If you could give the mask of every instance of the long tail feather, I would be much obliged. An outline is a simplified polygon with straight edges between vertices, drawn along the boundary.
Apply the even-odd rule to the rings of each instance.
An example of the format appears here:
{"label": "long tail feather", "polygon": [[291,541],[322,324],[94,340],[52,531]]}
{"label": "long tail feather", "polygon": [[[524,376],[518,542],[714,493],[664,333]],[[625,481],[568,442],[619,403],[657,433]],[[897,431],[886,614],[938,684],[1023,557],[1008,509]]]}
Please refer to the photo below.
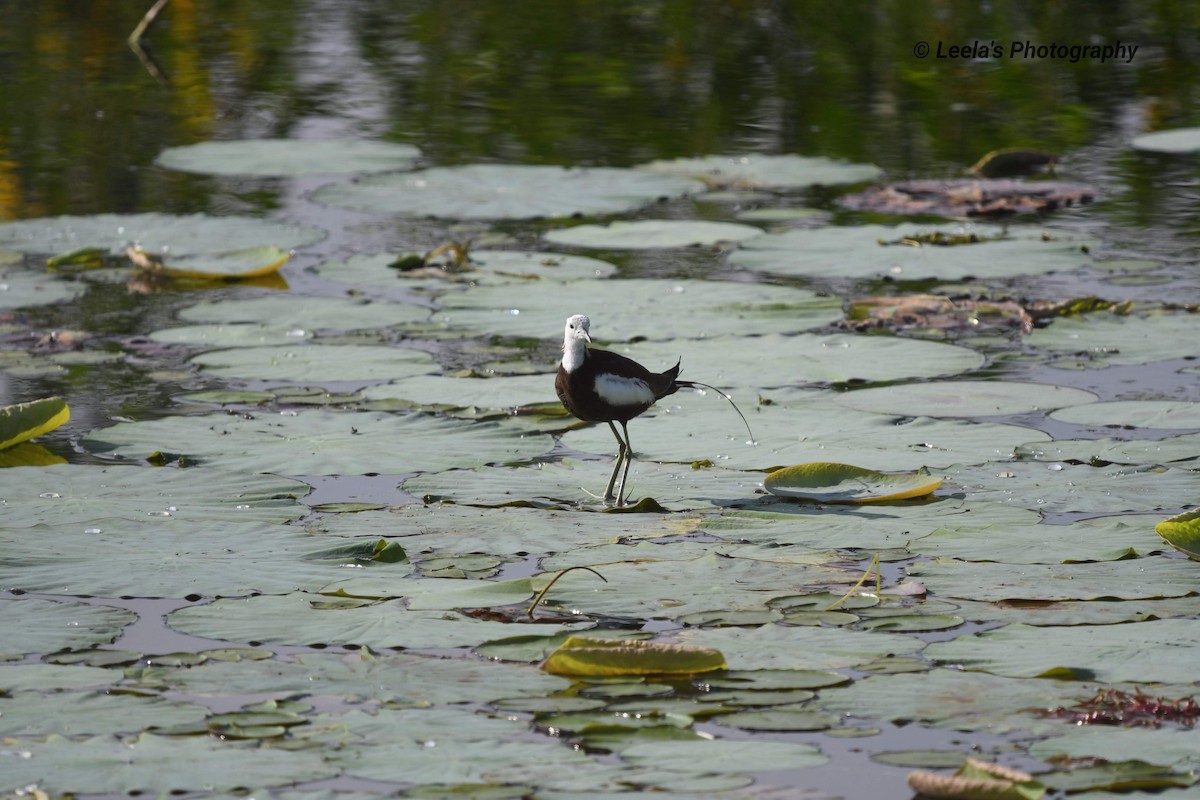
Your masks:
{"label": "long tail feather", "polygon": [[750,439],[749,443],[753,445],[758,444],[746,418],[734,402],[729,394],[714,386],[702,382],[687,380],[677,380],[675,381],[678,386],[685,388],[703,388],[711,390],[715,392],[728,401],[743,422],[747,430]]}

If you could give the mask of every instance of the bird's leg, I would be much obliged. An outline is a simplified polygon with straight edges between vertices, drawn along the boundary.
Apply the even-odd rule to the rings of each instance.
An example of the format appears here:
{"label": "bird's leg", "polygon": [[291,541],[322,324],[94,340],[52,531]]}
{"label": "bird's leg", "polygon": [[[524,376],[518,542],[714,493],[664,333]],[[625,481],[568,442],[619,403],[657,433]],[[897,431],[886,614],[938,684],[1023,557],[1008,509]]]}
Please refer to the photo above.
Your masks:
{"label": "bird's leg", "polygon": [[621,437],[612,421],[608,423],[619,446],[617,457],[604,496],[604,501],[618,500],[617,505],[621,504],[619,498],[615,498],[613,492],[616,481],[617,474],[621,467],[622,461],[626,458],[627,448],[625,440]]}
{"label": "bird's leg", "polygon": [[627,428],[626,422],[622,420],[622,429],[624,433],[625,440],[624,444],[625,450],[625,461],[624,468],[618,492],[617,501],[617,505],[620,506],[624,504],[626,480],[632,459],[632,449]]}

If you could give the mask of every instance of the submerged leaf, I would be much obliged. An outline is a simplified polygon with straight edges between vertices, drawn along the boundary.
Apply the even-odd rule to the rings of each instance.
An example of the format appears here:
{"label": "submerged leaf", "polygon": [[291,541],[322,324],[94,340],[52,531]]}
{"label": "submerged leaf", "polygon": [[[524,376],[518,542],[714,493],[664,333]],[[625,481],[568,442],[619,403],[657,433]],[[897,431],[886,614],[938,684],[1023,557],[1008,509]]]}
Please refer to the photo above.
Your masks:
{"label": "submerged leaf", "polygon": [[691,674],[726,669],[724,656],[716,649],[661,644],[648,641],[618,639],[614,640],[571,636],[541,664],[542,669],[553,674],[579,676],[610,676],[666,674],[674,675]]}
{"label": "submerged leaf", "polygon": [[68,421],[70,412],[66,401],[59,397],[50,397],[24,403],[0,407],[0,451],[53,430]]}
{"label": "submerged leaf", "polygon": [[936,490],[942,483],[941,478],[931,476],[926,469],[900,474],[886,473],[846,464],[823,462],[812,462],[775,470],[764,479],[764,488],[770,493],[786,497],[794,497],[821,502],[842,503],[855,503],[893,501],[923,496]]}

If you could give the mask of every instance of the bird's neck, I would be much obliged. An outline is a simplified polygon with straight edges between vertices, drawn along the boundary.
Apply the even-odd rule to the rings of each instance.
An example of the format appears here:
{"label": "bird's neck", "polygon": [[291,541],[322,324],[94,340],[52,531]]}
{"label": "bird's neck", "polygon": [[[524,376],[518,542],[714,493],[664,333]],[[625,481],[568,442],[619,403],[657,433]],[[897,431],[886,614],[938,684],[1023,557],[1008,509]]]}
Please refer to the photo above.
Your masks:
{"label": "bird's neck", "polygon": [[586,343],[581,340],[578,339],[564,342],[561,366],[566,372],[570,373],[581,367],[584,363],[586,359]]}

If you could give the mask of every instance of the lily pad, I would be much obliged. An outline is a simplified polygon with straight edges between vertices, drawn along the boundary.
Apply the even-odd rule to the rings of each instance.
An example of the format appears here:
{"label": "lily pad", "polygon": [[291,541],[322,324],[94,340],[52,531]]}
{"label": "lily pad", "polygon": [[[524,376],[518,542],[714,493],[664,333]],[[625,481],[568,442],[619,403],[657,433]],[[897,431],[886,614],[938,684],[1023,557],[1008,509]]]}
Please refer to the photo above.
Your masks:
{"label": "lily pad", "polygon": [[[765,625],[757,628],[689,628],[673,633],[670,640],[695,646],[715,648],[726,654],[730,668],[735,670],[786,669],[829,670],[857,667],[881,658],[888,658],[920,651],[926,644],[916,637],[897,633],[856,631],[830,627]],[[876,717],[869,713],[860,713],[864,717]]]}
{"label": "lily pad", "polygon": [[922,582],[935,596],[995,602],[1020,600],[1035,601],[1142,599],[1181,597],[1200,591],[1200,577],[1192,563],[1184,559],[1146,558],[1069,564],[1027,564],[1016,566],[995,563],[963,562],[944,559],[929,563],[914,564],[907,569],[909,576]]}
{"label": "lily pad", "polygon": [[721,155],[653,161],[639,165],[638,169],[659,173],[684,176],[702,180],[711,187],[744,189],[798,189],[814,186],[859,183],[876,179],[883,171],[873,164],[859,164],[821,157],[808,157],[791,154],[780,155],[746,154],[742,155]]}
{"label": "lily pad", "polygon": [[611,277],[618,270],[614,264],[594,258],[547,252],[491,250],[471,250],[467,268],[461,271],[447,271],[433,279],[426,273],[414,276],[391,266],[396,259],[395,254],[360,255],[337,261],[328,261],[317,265],[313,270],[324,278],[356,287],[373,287],[385,289],[408,290],[414,287],[439,288],[439,284],[451,286],[457,283],[492,285],[510,283],[526,285],[539,281],[571,281],[583,279]]}
{"label": "lily pad", "polygon": [[[264,595],[243,599],[220,599],[208,605],[187,607],[171,613],[167,622],[172,628],[191,635],[235,641],[255,641],[270,645],[325,645],[366,646],[374,650],[389,648],[437,648],[470,647],[513,634],[513,626],[505,622],[486,621],[442,610],[408,610],[404,600],[341,602],[337,599],[313,594],[295,593],[286,595]],[[548,634],[569,630],[570,626],[539,626],[538,632]],[[449,579],[425,579],[444,582]]]}
{"label": "lily pad", "polygon": [[1172,154],[1186,154],[1200,151],[1200,128],[1193,127],[1159,131],[1140,135],[1130,140],[1130,145],[1133,149],[1149,152]]}
{"label": "lily pad", "polygon": [[200,705],[170,700],[162,697],[146,697],[126,693],[62,692],[46,694],[29,692],[19,692],[4,699],[4,715],[0,719],[0,734],[6,737],[39,738],[51,735],[74,736],[106,734],[139,733],[148,728],[188,724],[201,721],[207,716],[207,709]]}
{"label": "lily pad", "polygon": [[118,794],[133,792],[159,795],[203,791],[228,792],[240,787],[277,785],[332,777],[340,770],[326,763],[319,751],[259,747],[256,743],[236,743],[211,737],[172,737],[143,734],[128,742],[108,734],[77,740],[53,736],[44,741],[23,742],[11,748],[20,752],[23,757],[6,759],[5,774],[8,786],[34,785],[52,795],[97,793]]}
{"label": "lily pad", "polygon": [[1196,474],[1185,469],[1156,466],[1114,466],[1098,467],[1057,463],[1029,462],[1010,463],[948,468],[943,472],[949,481],[965,489],[969,497],[1006,502],[1047,513],[1079,512],[1104,513],[1150,511],[1181,507],[1196,501]]}
{"label": "lily pad", "polygon": [[1091,392],[1061,386],[1007,381],[941,381],[864,389],[845,393],[838,397],[838,402],[859,410],[915,416],[948,417],[969,417],[1004,416],[1049,410],[1095,402],[1099,398]]}
{"label": "lily pad", "polygon": [[717,282],[688,279],[674,280],[637,279],[557,283],[538,282],[528,285],[479,286],[445,296],[432,320],[449,328],[484,334],[515,337],[559,338],[567,315],[592,311],[592,334],[598,342],[627,341],[639,336],[657,340],[685,338],[694,339],[734,333],[742,336],[775,332],[782,327],[794,331],[825,325],[841,316],[840,301],[800,289],[776,286],[764,291],[764,286],[747,283]]}
{"label": "lily pad", "polygon": [[398,416],[380,413],[338,413],[314,409],[295,412],[235,415],[219,414],[123,423],[95,431],[81,441],[92,452],[120,458],[142,460],[159,451],[183,454],[189,460],[244,472],[270,472],[295,475],[349,475],[377,472],[401,473],[442,470],[526,459],[549,451],[551,443],[549,436],[513,433],[498,423],[473,423],[418,415]]}
{"label": "lily pad", "polygon": [[958,668],[1017,678],[1047,677],[1061,672],[1104,683],[1124,681],[1140,683],[1187,683],[1195,678],[1194,661],[1190,655],[1200,639],[1200,621],[1191,619],[1149,620],[1135,625],[1081,625],[1069,627],[1039,627],[1015,624],[950,641],[931,644],[924,652],[926,657],[938,663],[954,665]]}
{"label": "lily pad", "polygon": [[178,314],[181,321],[222,324],[251,323],[279,329],[300,329],[310,331],[347,331],[371,328],[387,328],[394,325],[423,321],[429,317],[429,308],[411,304],[299,295],[287,292],[275,292],[264,296],[201,302],[184,309]]}
{"label": "lily pad", "polygon": [[1135,401],[1115,401],[1096,403],[1088,407],[1065,408],[1051,414],[1052,418],[1065,422],[1093,426],[1130,427],[1164,429],[1200,429],[1200,402],[1192,402],[1157,400],[1139,400]]}
{"label": "lily pad", "polygon": [[[242,381],[265,381],[328,387],[330,383],[381,381],[428,373],[436,369],[431,355],[423,351],[379,345],[359,344],[329,344],[301,339],[293,344],[282,346],[249,346],[207,352],[194,357],[191,361],[209,374]],[[210,336],[223,336],[211,332]]]}
{"label": "lily pad", "polygon": [[813,462],[779,469],[769,474],[764,480],[764,489],[775,495],[805,499],[817,502],[858,503],[902,500],[929,494],[941,485],[943,479],[930,476],[927,471],[899,474],[879,472],[851,465],[825,462]]}
{"label": "lily pad", "polygon": [[[22,271],[13,269],[0,272],[0,312],[28,307],[51,305],[68,302],[77,298],[86,290],[86,284],[65,280],[52,275]],[[0,236],[4,225],[0,224]]]}
{"label": "lily pad", "polygon": [[912,224],[891,227],[874,225],[793,230],[749,239],[728,257],[731,264],[758,272],[825,279],[955,280],[969,278],[981,280],[1070,271],[1091,263],[1088,251],[1098,249],[1100,241],[1084,234],[1054,232],[1043,239],[1041,230],[1008,230],[994,225],[977,225],[954,229],[954,233],[974,234],[980,241],[955,246],[890,244],[929,230]]}
{"label": "lily pad", "polygon": [[315,653],[296,654],[287,660],[276,658],[265,661],[209,662],[187,668],[147,668],[139,673],[140,681],[168,687],[170,691],[205,697],[222,697],[231,693],[243,695],[266,693],[280,697],[301,693],[312,698],[334,698],[347,702],[376,701],[394,707],[426,707],[434,704],[487,703],[502,697],[514,700],[537,698],[568,688],[568,681],[525,666],[492,661],[432,658],[404,653],[369,654],[364,652],[351,654]]}
{"label": "lily pad", "polygon": [[361,393],[367,401],[402,399],[427,408],[443,407],[449,408],[504,409],[556,401],[552,377],[547,375],[532,375],[481,377],[454,377],[446,375],[414,375],[397,382],[369,387]]}
{"label": "lily pad", "polygon": [[[837,383],[855,381],[895,381],[907,378],[949,376],[982,367],[985,357],[970,349],[956,345],[886,336],[857,335],[844,333],[784,335],[773,333],[751,339],[735,334],[733,321],[725,322],[708,322],[705,333],[714,337],[684,342],[642,342],[624,347],[598,345],[633,358],[656,372],[671,367],[683,356],[683,378],[694,377],[729,391],[744,387],[764,388],[785,387],[789,389],[811,383]],[[609,337],[626,336],[624,324],[609,332],[606,316],[604,329],[594,317],[592,335],[601,344]],[[653,339],[653,330],[645,322],[632,324],[633,330]],[[787,394],[771,393],[771,402],[783,402]],[[766,317],[754,328],[766,328],[773,323]],[[802,330],[806,327],[803,321],[787,330]],[[698,330],[693,324],[680,333]]]}
{"label": "lily pad", "polygon": [[0,661],[18,660],[29,654],[42,654],[67,649],[78,649],[112,643],[121,633],[123,629],[137,619],[137,615],[129,610],[101,605],[56,601],[24,597],[13,597],[0,601],[0,626],[6,633],[0,646]]}
{"label": "lily pad", "polygon": [[640,219],[628,222],[615,221],[606,225],[584,225],[548,231],[542,237],[547,241],[560,245],[597,249],[632,250],[714,245],[720,242],[739,242],[763,234],[762,229],[753,226],[722,222],[679,220]]}
{"label": "lily pad", "polygon": [[[653,411],[630,423],[629,434],[639,459],[690,463],[708,461],[720,467],[766,470],[794,463],[839,462],[871,470],[907,472],[923,466],[935,467],[1007,458],[1015,447],[1040,434],[1031,429],[1006,424],[887,416],[854,411],[831,402],[831,393],[797,392],[789,399],[752,409],[748,415],[755,439],[751,442],[741,421],[721,398],[682,392],[660,401]],[[563,434],[563,444],[586,453],[612,454],[616,444],[607,426],[597,425]],[[822,498],[832,500],[845,488],[823,483]],[[739,391],[734,396],[739,403],[751,392]]]}
{"label": "lily pad", "polygon": [[695,772],[698,764],[704,772],[772,772],[820,765],[829,761],[814,745],[764,740],[722,740],[702,739],[694,741],[665,741],[636,745],[621,751],[622,760],[635,765],[687,772]]}
{"label": "lily pad", "polygon": [[[452,499],[456,502],[489,505],[526,503],[538,506],[556,506],[567,508],[582,506],[602,507],[599,494],[603,489],[611,471],[609,462],[566,460],[513,468],[494,467],[474,470],[468,473],[446,473],[417,476],[404,482],[402,489],[417,496]],[[672,511],[703,508],[752,498],[761,481],[761,473],[716,469],[693,470],[689,465],[668,464],[664,465],[635,460],[630,471],[628,489],[632,497],[650,497]]]}
{"label": "lily pad", "polygon": [[66,401],[58,397],[51,397],[14,405],[0,407],[0,451],[53,430],[68,421],[70,414]]}
{"label": "lily pad", "polygon": [[[28,492],[5,495],[6,524],[0,534],[0,543],[8,556],[0,567],[0,578],[6,587],[60,594],[155,597],[180,597],[188,595],[244,594],[254,591],[290,591],[298,587],[317,588],[335,578],[338,566],[303,559],[314,548],[310,539],[279,523],[304,515],[306,508],[294,499],[308,489],[304,484],[273,478],[208,472],[156,471],[152,476],[143,469],[69,465],[26,471]],[[129,567],[123,570],[96,570],[97,553]],[[211,530],[197,539],[196,530]]]}
{"label": "lily pad", "polygon": [[1173,547],[1194,559],[1200,560],[1200,510],[1192,510],[1169,518],[1158,523],[1155,527],[1156,532]]}
{"label": "lily pad", "polygon": [[1115,762],[1137,759],[1147,763],[1189,770],[1200,768],[1200,758],[1195,747],[1196,732],[1192,730],[1129,728],[1098,726],[1080,726],[1069,728],[1061,735],[1034,742],[1030,745],[1030,755],[1044,759],[1063,755],[1078,758],[1098,758]]}
{"label": "lily pad", "polygon": [[1018,447],[1014,453],[1018,458],[1048,462],[1065,461],[1096,464],[1113,463],[1134,465],[1151,463],[1163,464],[1200,458],[1200,433],[1169,437],[1158,440],[1080,439],[1032,443]]}
{"label": "lily pad", "polygon": [[262,277],[276,273],[291,257],[292,252],[270,245],[211,255],[152,257],[140,249],[132,248],[126,252],[131,261],[139,268],[174,278],[198,280],[246,280]]}
{"label": "lily pad", "polygon": [[479,164],[453,167],[440,167],[412,172],[372,176],[347,184],[332,184],[313,193],[313,199],[322,204],[382,214],[441,217],[462,220],[556,218],[584,215],[616,214],[631,211],[663,197],[676,197],[702,190],[704,185],[687,179],[616,168],[566,168],[547,166]]}
{"label": "lily pad", "polygon": [[174,257],[220,254],[269,244],[284,249],[304,247],[322,240],[327,235],[323,229],[310,226],[268,221],[256,218],[229,216],[215,217],[202,214],[180,216],[146,213],[128,215],[108,214],[89,216],[40,218],[0,224],[0,246],[28,253],[53,254],[88,246],[105,248],[114,254],[123,254],[130,245],[135,245],[150,253],[169,254]]}
{"label": "lily pad", "polygon": [[612,640],[587,637],[570,637],[551,653],[541,666],[544,671],[559,675],[584,676],[685,675],[726,669],[726,664],[721,652],[702,648],[680,647],[639,640]]}
{"label": "lily pad", "polygon": [[908,548],[915,553],[971,561],[993,561],[1014,564],[1046,564],[1118,560],[1143,555],[1158,544],[1147,537],[1148,519],[1143,516],[1130,515],[1083,520],[1067,525],[1015,525],[1009,524],[936,530],[912,541]]}
{"label": "lily pad", "polygon": [[225,175],[294,176],[389,171],[411,167],[420,156],[420,151],[412,145],[355,139],[301,140],[293,139],[251,139],[202,142],[190,145],[165,148],[154,161],[164,168],[204,174]]}
{"label": "lily pad", "polygon": [[1112,365],[1134,365],[1196,356],[1196,348],[1193,339],[1196,322],[1195,314],[1176,312],[1143,317],[1101,313],[1055,319],[1048,327],[1034,330],[1026,340],[1028,346],[1037,350],[1045,350],[1061,356],[1054,366],[1078,368],[1100,368]]}
{"label": "lily pad", "polygon": [[916,723],[963,731],[988,731],[994,734],[1017,732],[1044,734],[1062,729],[1062,721],[1042,718],[1029,709],[1050,708],[1069,703],[1088,690],[1088,685],[1075,681],[1018,679],[977,672],[939,668],[928,672],[870,676],[843,687],[823,691],[817,704],[825,710],[865,718],[882,719],[904,724]]}

